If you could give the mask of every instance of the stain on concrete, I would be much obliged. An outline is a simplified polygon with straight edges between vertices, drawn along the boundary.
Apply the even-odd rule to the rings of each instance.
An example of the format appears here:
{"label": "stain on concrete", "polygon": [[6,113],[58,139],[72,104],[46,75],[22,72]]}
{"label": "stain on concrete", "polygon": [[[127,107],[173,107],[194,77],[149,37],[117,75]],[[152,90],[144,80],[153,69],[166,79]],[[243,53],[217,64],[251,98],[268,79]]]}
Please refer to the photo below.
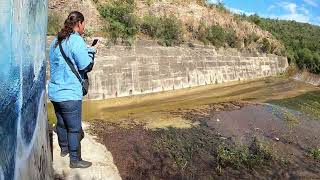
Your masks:
{"label": "stain on concrete", "polygon": [[166,91],[218,83],[222,83],[234,81],[253,79],[272,76],[285,71],[288,66],[287,58],[274,55],[243,53],[237,51],[233,49],[224,49],[216,50],[211,46],[202,46],[198,45],[193,48],[181,46],[182,47],[163,47],[149,42],[137,42],[134,46],[130,48],[123,46],[102,47],[98,48],[98,54],[95,67],[90,76],[91,85],[90,90],[89,99],[98,99],[118,97]]}
{"label": "stain on concrete", "polygon": [[[105,41],[102,37],[100,43],[97,47],[98,53],[96,57],[94,69],[89,75],[91,85],[87,98],[97,100],[151,93],[174,90],[213,84],[254,79],[276,75],[285,71],[288,66],[287,58],[279,56],[268,54],[242,53],[234,49],[221,49],[217,50],[212,46],[208,46],[196,45],[192,48],[185,45],[178,47],[163,47],[152,41],[138,40],[132,47],[117,45],[109,47],[102,45]],[[88,42],[92,41],[89,38]]]}

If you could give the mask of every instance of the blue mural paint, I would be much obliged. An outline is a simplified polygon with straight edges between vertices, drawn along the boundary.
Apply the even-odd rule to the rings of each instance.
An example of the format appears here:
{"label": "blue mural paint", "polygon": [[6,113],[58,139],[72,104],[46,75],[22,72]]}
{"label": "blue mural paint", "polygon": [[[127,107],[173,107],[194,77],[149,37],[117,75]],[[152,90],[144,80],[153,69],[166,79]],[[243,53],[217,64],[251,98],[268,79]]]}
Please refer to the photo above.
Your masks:
{"label": "blue mural paint", "polygon": [[27,179],[37,180],[48,179],[52,179],[51,157],[47,131],[48,129],[46,104],[45,83],[45,51],[46,37],[47,15],[47,0],[0,0],[0,82],[0,180]]}

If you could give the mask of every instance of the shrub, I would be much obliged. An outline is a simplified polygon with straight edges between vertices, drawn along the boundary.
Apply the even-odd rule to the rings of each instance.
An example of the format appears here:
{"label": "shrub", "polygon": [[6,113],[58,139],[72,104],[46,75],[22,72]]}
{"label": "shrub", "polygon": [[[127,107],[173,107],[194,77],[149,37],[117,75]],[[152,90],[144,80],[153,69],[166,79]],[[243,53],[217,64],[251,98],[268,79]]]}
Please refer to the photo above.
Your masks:
{"label": "shrub", "polygon": [[218,47],[223,47],[227,45],[228,46],[234,48],[240,48],[241,44],[240,45],[240,41],[237,36],[235,30],[231,29],[229,29],[225,30],[225,29],[218,25],[213,25],[209,27],[206,26],[204,22],[201,22],[196,32],[194,32],[194,38],[195,38],[202,42],[206,45],[210,43],[215,46]]}
{"label": "shrub", "polygon": [[311,72],[314,73],[320,73],[320,56],[318,52],[313,52],[309,49],[308,48],[304,48],[304,49],[298,51],[297,55],[297,59],[296,62],[299,68],[302,69],[306,69]]}
{"label": "shrub", "polygon": [[48,26],[47,35],[57,35],[57,34],[61,29],[63,22],[62,18],[57,14],[55,13],[50,13],[48,16]]}
{"label": "shrub", "polygon": [[160,44],[168,46],[178,45],[182,43],[183,41],[183,36],[182,26],[179,20],[174,16],[166,17],[146,16],[141,24],[140,29],[141,32],[153,38],[157,38],[158,39]]}
{"label": "shrub", "polygon": [[237,36],[236,37],[236,33],[235,30],[231,29],[228,29],[226,32],[226,43],[227,43],[229,47],[234,48],[239,48],[240,46],[240,42]]}
{"label": "shrub", "polygon": [[245,36],[244,41],[245,47],[247,47],[254,42],[257,42],[259,40],[259,36],[257,34],[253,33],[249,34],[246,38]]}
{"label": "shrub", "polygon": [[236,168],[240,168],[247,167],[251,169],[255,168],[253,167],[258,167],[262,165],[269,164],[274,160],[276,159],[276,156],[274,156],[272,151],[272,147],[269,143],[264,141],[258,140],[255,138],[251,145],[249,147],[243,146],[238,146],[232,147],[224,145],[219,145],[217,149],[217,160],[218,164],[224,167],[230,166]]}
{"label": "shrub", "polygon": [[193,34],[194,38],[195,38],[202,42],[206,45],[207,45],[211,42],[208,40],[208,36],[209,30],[207,26],[206,26],[204,22],[201,22],[196,32],[194,32],[194,36]]}
{"label": "shrub", "polygon": [[226,34],[223,28],[217,25],[213,25],[208,29],[208,33],[207,38],[213,45],[217,47],[221,47],[224,46],[224,45],[226,41]]}
{"label": "shrub", "polygon": [[216,8],[222,12],[228,12],[227,8],[225,6],[222,2],[219,2],[216,6]]}
{"label": "shrub", "polygon": [[319,74],[320,72],[320,56],[319,52],[313,52],[309,49],[307,48],[305,48],[300,50],[297,52],[292,51],[294,50],[287,50],[287,54],[286,54],[290,63],[296,63],[300,70],[301,69],[307,69],[309,72]]}
{"label": "shrub", "polygon": [[138,21],[135,15],[133,14],[135,5],[133,0],[115,0],[110,3],[103,6],[99,9],[101,16],[108,21],[108,25],[104,28],[104,30],[109,36],[112,42],[116,43],[119,38],[124,42],[128,42],[130,45],[138,31]]}
{"label": "shrub", "polygon": [[320,73],[320,56],[319,52],[315,52],[313,55],[314,66],[313,69],[314,73]]}
{"label": "shrub", "polygon": [[320,148],[313,148],[315,149],[311,149],[310,152],[310,156],[314,159],[320,161]]}
{"label": "shrub", "polygon": [[261,46],[261,51],[265,53],[272,53],[272,46],[268,39],[267,38],[263,38]]}
{"label": "shrub", "polygon": [[295,63],[297,58],[295,57],[297,56],[295,52],[291,49],[288,49],[285,54],[287,56],[289,64]]}
{"label": "shrub", "polygon": [[159,18],[155,16],[145,16],[143,19],[143,21],[140,26],[140,31],[144,34],[148,35],[153,38],[156,38],[161,25],[160,18]]}
{"label": "shrub", "polygon": [[297,64],[300,69],[310,69],[311,65],[311,64],[313,61],[313,57],[312,53],[309,49],[305,48],[300,50],[299,49],[297,56],[298,54],[298,57]]}
{"label": "shrub", "polygon": [[261,19],[257,14],[253,14],[255,15],[252,15],[248,17],[250,21],[256,24],[256,25],[260,25],[262,20]]}

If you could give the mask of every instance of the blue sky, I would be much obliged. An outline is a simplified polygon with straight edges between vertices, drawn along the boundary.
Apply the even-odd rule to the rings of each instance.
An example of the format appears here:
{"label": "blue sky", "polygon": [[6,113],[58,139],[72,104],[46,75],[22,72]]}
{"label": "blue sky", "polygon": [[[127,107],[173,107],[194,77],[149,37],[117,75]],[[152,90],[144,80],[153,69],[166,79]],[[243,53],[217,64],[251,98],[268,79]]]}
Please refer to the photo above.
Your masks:
{"label": "blue sky", "polygon": [[265,17],[282,19],[289,20],[294,20],[300,22],[305,22],[313,24],[320,25],[320,10],[319,12],[320,4],[320,0],[209,0],[209,2],[216,3],[220,1],[225,4],[225,6],[235,13],[239,13],[252,14],[256,13],[260,16]]}

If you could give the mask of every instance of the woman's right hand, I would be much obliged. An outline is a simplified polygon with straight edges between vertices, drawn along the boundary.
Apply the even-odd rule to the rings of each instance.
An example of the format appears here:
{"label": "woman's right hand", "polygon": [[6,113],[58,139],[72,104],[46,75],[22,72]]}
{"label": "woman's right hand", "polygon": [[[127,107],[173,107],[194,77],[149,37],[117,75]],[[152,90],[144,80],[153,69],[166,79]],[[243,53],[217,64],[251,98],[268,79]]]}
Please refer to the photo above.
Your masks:
{"label": "woman's right hand", "polygon": [[88,47],[87,50],[88,48],[88,53],[90,57],[92,60],[92,62],[94,62],[96,51],[96,49],[92,47]]}

